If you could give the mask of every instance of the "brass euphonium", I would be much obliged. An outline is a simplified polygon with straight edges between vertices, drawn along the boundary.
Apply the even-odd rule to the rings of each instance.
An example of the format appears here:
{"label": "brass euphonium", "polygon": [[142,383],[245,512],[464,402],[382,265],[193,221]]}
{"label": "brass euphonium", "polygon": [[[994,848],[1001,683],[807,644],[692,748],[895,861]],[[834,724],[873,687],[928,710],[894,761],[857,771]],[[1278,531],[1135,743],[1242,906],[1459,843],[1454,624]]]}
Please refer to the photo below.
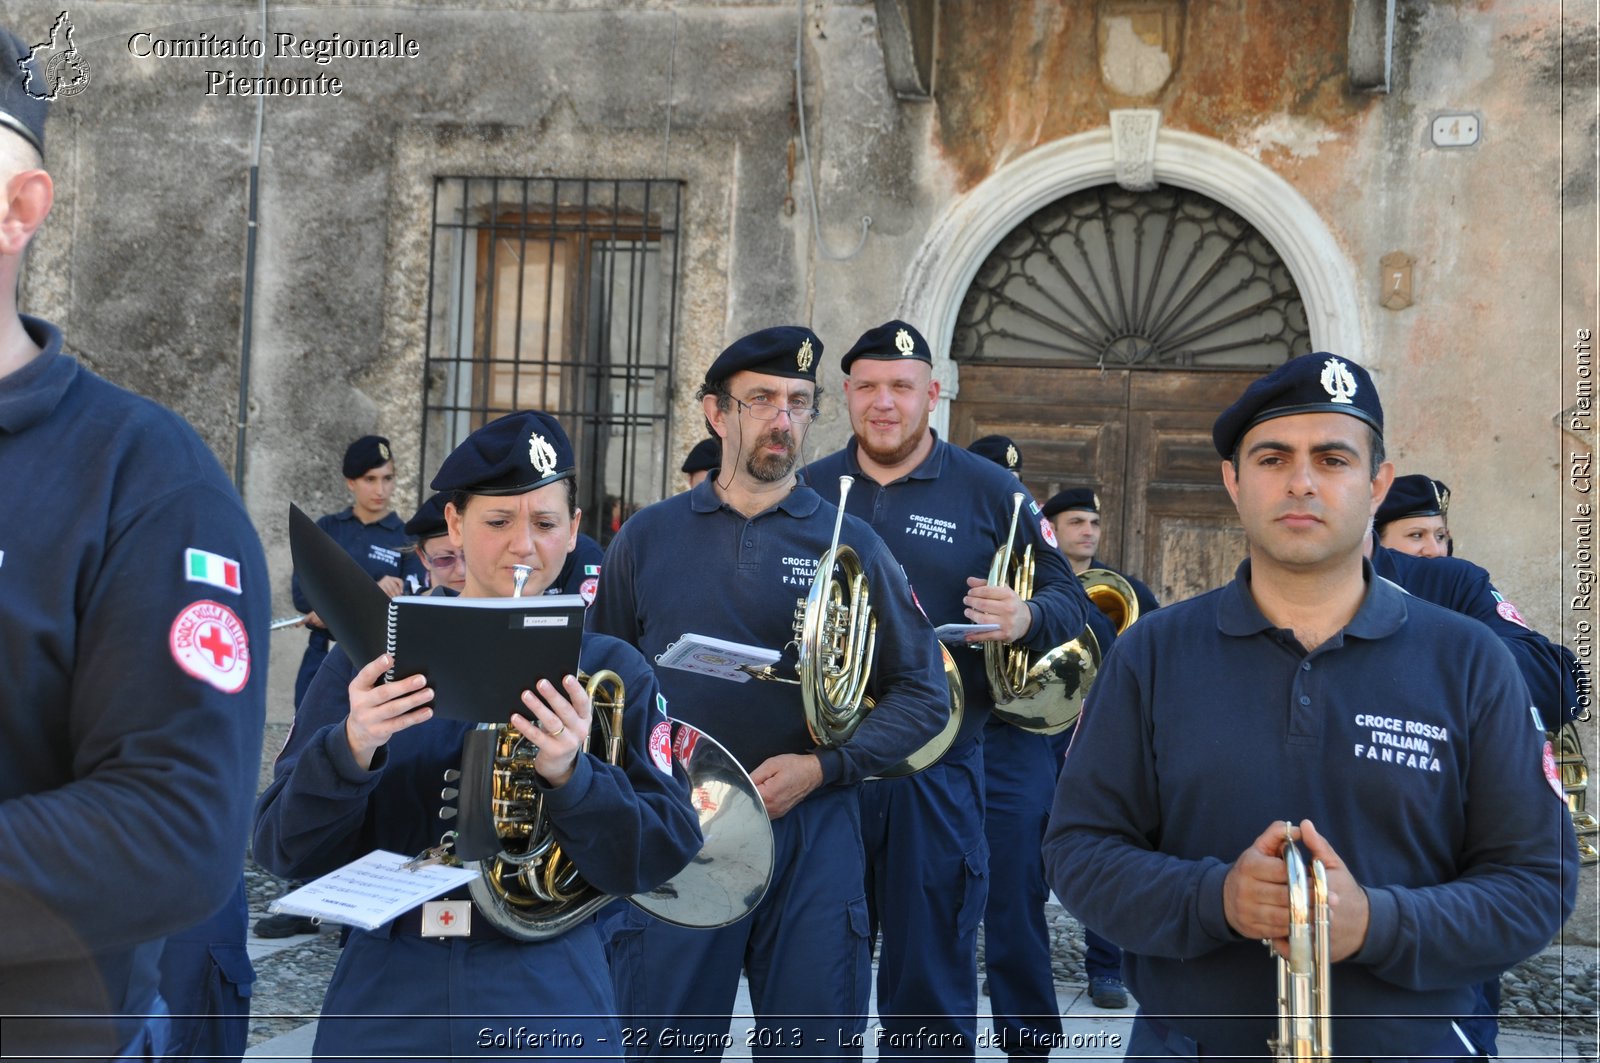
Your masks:
{"label": "brass euphonium", "polygon": [[[538,748],[508,724],[481,724],[465,736],[460,773],[447,774],[447,782],[460,784],[442,797],[460,797],[456,829],[448,838],[464,867],[480,872],[468,887],[477,909],[506,936],[527,941],[552,938],[575,926],[613,898],[589,885],[555,838],[534,772]],[[633,904],[663,920],[684,926],[708,928],[726,925],[748,914],[765,894],[773,866],[773,839],[764,804],[750,778],[719,742],[680,721],[673,721],[672,755],[685,768],[704,839],[703,848],[682,872],[656,889],[628,898]],[[592,722],[582,750],[598,743],[608,764],[622,765],[625,683],[615,672],[603,669],[591,676],[579,673],[592,702]],[[520,597],[529,569],[516,565],[514,595]]]}
{"label": "brass euphonium", "polygon": [[1287,957],[1277,956],[1278,1000],[1278,1032],[1268,1046],[1277,1060],[1301,1062],[1332,1059],[1328,888],[1324,864],[1313,859],[1309,869],[1290,833],[1291,824],[1286,821],[1283,855],[1287,868],[1290,914]]}
{"label": "brass euphonium", "polygon": [[[862,562],[852,547],[839,542],[847,497],[854,477],[841,475],[836,517],[829,550],[820,557],[807,597],[797,600],[794,618],[797,651],[796,680],[780,676],[768,668],[749,670],[755,678],[800,684],[805,722],[812,740],[823,748],[834,748],[848,741],[875,703],[867,690],[875,647],[876,619],[870,604],[870,590]],[[936,762],[948,749],[960,727],[964,694],[953,657],[941,646],[949,692],[950,715],[941,731],[907,758],[883,772],[881,777],[903,777],[921,770]]]}
{"label": "brass euphonium", "polygon": [[[1092,632],[1087,627],[1078,638],[1039,654],[1012,643],[984,642],[985,667],[995,705],[995,716],[1032,734],[1056,734],[1076,721],[1101,661],[1101,650]],[[1007,540],[994,557],[988,579],[989,585],[1010,586],[1023,600],[1032,598],[1035,566],[1031,542],[1019,556],[1012,551],[1024,494],[1013,494],[1013,511]]]}

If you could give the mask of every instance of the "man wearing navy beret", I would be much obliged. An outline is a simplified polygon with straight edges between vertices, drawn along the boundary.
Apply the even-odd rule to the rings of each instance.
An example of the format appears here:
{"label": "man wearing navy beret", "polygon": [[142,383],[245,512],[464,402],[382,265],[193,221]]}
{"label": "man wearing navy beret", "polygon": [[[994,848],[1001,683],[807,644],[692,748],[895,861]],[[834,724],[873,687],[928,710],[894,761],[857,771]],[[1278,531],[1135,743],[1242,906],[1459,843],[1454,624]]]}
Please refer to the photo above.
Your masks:
{"label": "man wearing navy beret", "polygon": [[[16,296],[25,253],[53,206],[53,182],[44,168],[46,72],[23,41],[0,28],[0,490],[16,501],[0,514],[0,830],[7,848],[0,866],[0,1049],[9,1058],[154,1058],[230,1051],[224,1040],[197,1042],[208,1009],[231,1011],[232,1054],[244,1048],[249,972],[242,873],[244,841],[258,771],[265,710],[270,587],[264,556],[248,514],[216,458],[182,417],[103,380],[65,352],[62,332],[51,323],[19,313]],[[164,939],[189,933],[167,948],[179,981],[165,981]]]}
{"label": "man wearing navy beret", "polygon": [[1332,1044],[1323,1050],[1343,1057],[1468,1058],[1480,1052],[1455,1020],[1472,1013],[1476,984],[1545,947],[1574,906],[1577,880],[1576,845],[1540,720],[1509,653],[1483,625],[1410,595],[1376,574],[1364,557],[1372,518],[1394,475],[1383,454],[1383,412],[1371,377],[1354,361],[1319,352],[1294,359],[1252,384],[1213,426],[1223,482],[1238,510],[1250,552],[1229,585],[1144,617],[1122,636],[1095,681],[1061,775],[1044,850],[1051,883],[1069,909],[1124,948],[1128,982],[1141,1006],[1127,1045],[1128,1055],[1259,1056],[1277,1029],[1275,954],[1285,956],[1291,930],[1284,847],[1290,836],[1327,867]]}
{"label": "man wearing navy beret", "polygon": [[[981,650],[984,642],[1013,643],[1044,652],[1078,637],[1095,612],[1055,546],[1053,532],[1015,473],[1022,460],[1013,445],[997,447],[1000,463],[940,439],[929,423],[939,397],[929,343],[911,323],[893,319],[864,333],[841,360],[853,438],[844,448],[808,466],[805,476],[828,501],[837,500],[840,475],[856,477],[845,507],[881,533],[912,581],[921,605],[935,624],[993,625],[952,648],[965,700],[961,729],[940,762],[914,776],[872,782],[862,791],[862,819],[867,843],[868,897],[881,941],[877,1004],[883,1027],[894,1038],[880,1046],[880,1056],[937,1054],[944,1058],[973,1058],[976,1040],[976,930],[986,906],[991,860],[1027,860],[1026,853],[991,853],[984,827],[987,796],[1023,805],[1027,780],[1054,777],[1048,741],[998,720]],[[1023,1046],[1018,1039],[1041,1024],[1061,1031],[1053,989],[1037,1000],[1009,997],[1005,985],[990,999],[1004,1048],[1047,1055],[1049,1046]],[[1022,497],[1015,549],[1034,548],[1035,594],[1025,602],[1008,586],[989,586],[986,579],[996,553],[1008,541],[1017,493]],[[985,770],[989,742],[1004,748],[999,774]],[[1026,945],[986,934],[986,950]],[[926,1028],[937,1043],[918,1036]]]}
{"label": "man wearing navy beret", "polygon": [[[752,914],[720,930],[685,930],[630,910],[622,915],[613,942],[613,970],[625,1026],[644,1033],[631,1047],[641,1056],[671,1053],[659,1035],[664,1027],[721,1053],[742,968],[750,977],[757,1054],[856,1059],[862,1054],[870,971],[858,793],[864,780],[893,767],[935,735],[948,717],[947,692],[937,643],[888,547],[863,521],[844,516],[839,541],[855,550],[867,576],[877,632],[871,684],[876,703],[849,739],[828,748],[810,736],[799,687],[776,683],[737,683],[681,670],[661,669],[660,682],[679,716],[724,744],[752,776],[770,816],[776,850],[771,886]],[[806,598],[830,545],[839,512],[796,476],[805,433],[818,414],[816,374],[823,343],[807,328],[784,326],[758,331],[731,344],[712,364],[699,391],[705,418],[722,445],[716,474],[694,488],[635,513],[609,545],[606,569],[588,619],[589,629],[621,637],[653,659],[686,632],[783,652],[778,673],[794,675],[797,603]]]}

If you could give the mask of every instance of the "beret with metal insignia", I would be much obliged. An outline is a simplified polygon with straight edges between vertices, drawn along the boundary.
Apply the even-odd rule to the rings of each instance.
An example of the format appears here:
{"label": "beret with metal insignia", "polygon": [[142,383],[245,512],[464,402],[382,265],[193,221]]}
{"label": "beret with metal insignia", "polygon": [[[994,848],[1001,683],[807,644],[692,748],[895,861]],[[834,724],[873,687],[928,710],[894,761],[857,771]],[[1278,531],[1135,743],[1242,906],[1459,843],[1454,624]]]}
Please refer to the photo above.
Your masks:
{"label": "beret with metal insignia", "polygon": [[403,529],[407,536],[419,541],[437,537],[447,534],[447,525],[443,506],[449,499],[442,493],[435,493],[426,500],[405,524]]}
{"label": "beret with metal insignia", "polygon": [[931,348],[917,329],[904,321],[891,320],[864,333],[841,359],[841,368],[846,374],[857,357],[878,360],[915,360],[930,364],[932,360]]}
{"label": "beret with metal insignia", "polygon": [[1020,472],[1022,468],[1022,459],[1020,451],[1011,439],[1003,435],[988,435],[973,441],[966,449],[988,459],[1013,472]]}
{"label": "beret with metal insignia", "polygon": [[1379,528],[1393,521],[1413,517],[1444,516],[1448,513],[1450,490],[1444,483],[1418,473],[1396,477],[1374,518],[1374,524]]}
{"label": "beret with metal insignia", "polygon": [[371,435],[360,438],[350,444],[345,451],[342,464],[343,476],[347,479],[359,478],[369,471],[391,461],[392,457],[388,440],[380,436]]}
{"label": "beret with metal insignia", "polygon": [[706,372],[705,381],[709,385],[724,381],[740,370],[814,381],[823,349],[822,340],[810,329],[800,326],[776,326],[750,334],[739,339],[722,351]]}
{"label": "beret with metal insignia", "polygon": [[698,472],[707,472],[719,468],[722,460],[721,439],[716,437],[703,440],[696,444],[687,455],[681,467],[681,471],[686,474],[692,474]]}
{"label": "beret with metal insignia", "polygon": [[1042,511],[1044,516],[1049,518],[1068,510],[1082,510],[1099,513],[1099,502],[1097,494],[1090,488],[1070,488],[1059,492],[1046,502]]}
{"label": "beret with metal insignia", "polygon": [[575,456],[567,434],[552,416],[538,411],[520,411],[502,417],[475,430],[450,453],[429,486],[436,491],[501,496],[523,494],[559,480],[575,477]]}
{"label": "beret with metal insignia", "polygon": [[28,62],[32,68],[36,95],[28,93],[28,72],[23,65],[33,50],[7,29],[0,28],[0,125],[23,137],[42,157],[47,100],[39,97],[45,95],[43,60]]}
{"label": "beret with metal insignia", "polygon": [[1254,426],[1268,420],[1296,414],[1330,412],[1347,414],[1365,422],[1382,436],[1383,416],[1378,393],[1367,371],[1355,362],[1323,351],[1296,357],[1255,381],[1215,420],[1212,436],[1216,451],[1225,459],[1232,457],[1242,437]]}

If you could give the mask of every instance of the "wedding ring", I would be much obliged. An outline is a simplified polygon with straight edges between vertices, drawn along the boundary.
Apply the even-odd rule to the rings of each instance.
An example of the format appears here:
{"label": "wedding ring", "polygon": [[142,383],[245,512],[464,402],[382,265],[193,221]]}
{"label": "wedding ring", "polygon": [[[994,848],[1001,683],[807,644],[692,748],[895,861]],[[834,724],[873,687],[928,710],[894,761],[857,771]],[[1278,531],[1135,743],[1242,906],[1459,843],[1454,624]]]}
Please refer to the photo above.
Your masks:
{"label": "wedding ring", "polygon": [[566,729],[564,724],[554,732],[551,733],[551,737],[556,737],[562,734]]}

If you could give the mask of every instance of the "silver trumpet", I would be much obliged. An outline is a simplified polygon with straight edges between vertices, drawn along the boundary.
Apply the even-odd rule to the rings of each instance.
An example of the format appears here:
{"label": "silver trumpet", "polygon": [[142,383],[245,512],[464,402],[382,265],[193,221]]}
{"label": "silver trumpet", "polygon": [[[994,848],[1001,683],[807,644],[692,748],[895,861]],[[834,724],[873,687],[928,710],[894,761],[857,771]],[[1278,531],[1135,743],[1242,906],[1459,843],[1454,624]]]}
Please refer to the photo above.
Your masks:
{"label": "silver trumpet", "polygon": [[1309,869],[1290,833],[1291,824],[1286,821],[1283,855],[1287,867],[1290,914],[1287,958],[1278,956],[1278,1033],[1268,1046],[1276,1059],[1286,1061],[1328,1060],[1332,1058],[1328,887],[1323,862],[1313,859]]}

